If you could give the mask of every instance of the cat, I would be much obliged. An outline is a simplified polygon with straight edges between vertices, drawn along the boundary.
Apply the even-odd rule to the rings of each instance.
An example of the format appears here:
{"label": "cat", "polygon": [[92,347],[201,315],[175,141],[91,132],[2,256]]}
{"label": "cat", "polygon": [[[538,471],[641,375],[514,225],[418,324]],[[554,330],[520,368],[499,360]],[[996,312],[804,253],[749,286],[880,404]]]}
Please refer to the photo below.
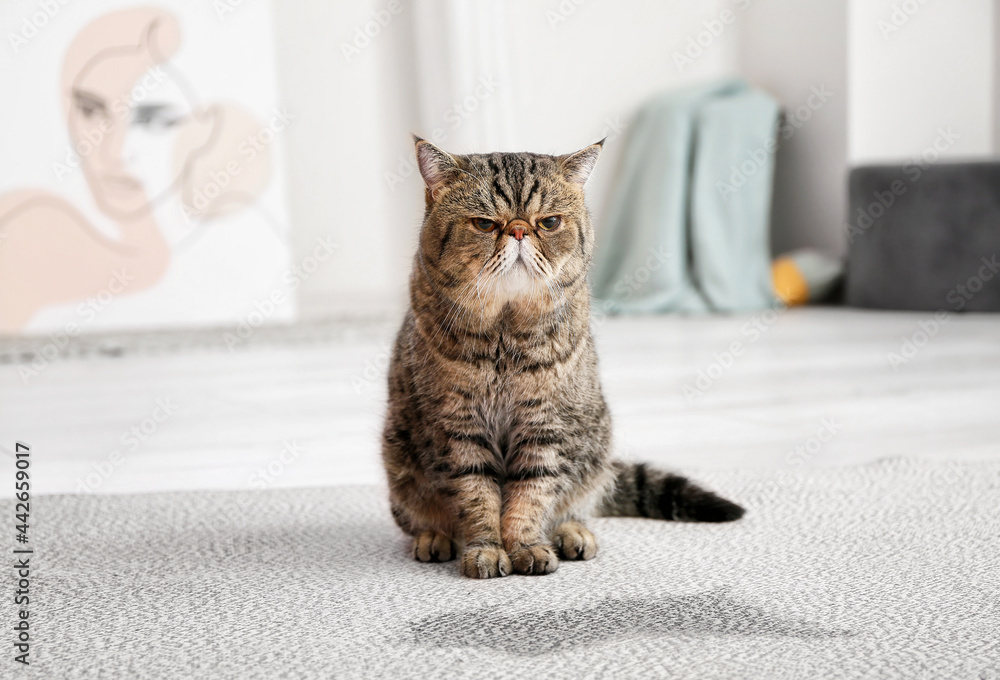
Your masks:
{"label": "cat", "polygon": [[599,157],[604,141],[565,156],[519,153],[452,155],[414,136],[418,168],[425,184],[425,213],[410,280],[410,306],[396,338],[388,372],[388,407],[381,444],[393,518],[412,539],[412,555],[422,563],[459,559],[460,573],[473,578],[552,573],[561,560],[589,560],[599,547],[584,522],[588,516],[622,516],[723,523],[742,517],[743,508],[676,475],[611,459],[611,416],[602,394],[590,324],[590,300],[587,275],[596,243],[583,189]]}

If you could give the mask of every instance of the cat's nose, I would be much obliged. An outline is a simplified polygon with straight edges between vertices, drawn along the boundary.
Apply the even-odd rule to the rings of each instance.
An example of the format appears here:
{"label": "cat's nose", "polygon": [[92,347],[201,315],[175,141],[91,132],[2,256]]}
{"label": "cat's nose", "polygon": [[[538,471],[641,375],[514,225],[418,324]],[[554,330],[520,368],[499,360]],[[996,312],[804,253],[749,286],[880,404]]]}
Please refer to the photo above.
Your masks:
{"label": "cat's nose", "polygon": [[518,241],[522,240],[526,231],[527,223],[520,220],[509,223],[508,227],[511,234]]}

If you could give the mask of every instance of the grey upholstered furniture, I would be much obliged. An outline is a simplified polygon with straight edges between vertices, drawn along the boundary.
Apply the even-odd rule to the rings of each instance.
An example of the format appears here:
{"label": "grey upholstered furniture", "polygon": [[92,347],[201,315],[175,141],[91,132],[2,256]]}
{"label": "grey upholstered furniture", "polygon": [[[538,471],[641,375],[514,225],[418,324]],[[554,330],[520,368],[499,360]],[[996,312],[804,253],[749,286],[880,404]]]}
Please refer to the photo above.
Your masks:
{"label": "grey upholstered furniture", "polygon": [[849,175],[850,209],[847,226],[850,243],[845,298],[849,305],[869,308],[958,312],[973,311],[1000,311],[1000,162],[964,163],[858,167]]}

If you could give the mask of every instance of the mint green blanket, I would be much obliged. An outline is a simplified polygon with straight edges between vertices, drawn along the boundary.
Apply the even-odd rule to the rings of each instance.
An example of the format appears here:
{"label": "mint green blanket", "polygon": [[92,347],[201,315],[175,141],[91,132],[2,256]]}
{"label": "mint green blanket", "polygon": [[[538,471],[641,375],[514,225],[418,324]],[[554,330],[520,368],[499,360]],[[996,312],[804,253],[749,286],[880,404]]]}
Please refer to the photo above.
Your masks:
{"label": "mint green blanket", "polygon": [[738,78],[664,93],[646,104],[629,130],[620,177],[612,196],[608,217],[600,227],[592,283],[595,302],[602,311],[615,313],[682,312],[731,312],[761,310],[774,304],[770,273],[769,225],[773,167],[779,109],[774,100]]}

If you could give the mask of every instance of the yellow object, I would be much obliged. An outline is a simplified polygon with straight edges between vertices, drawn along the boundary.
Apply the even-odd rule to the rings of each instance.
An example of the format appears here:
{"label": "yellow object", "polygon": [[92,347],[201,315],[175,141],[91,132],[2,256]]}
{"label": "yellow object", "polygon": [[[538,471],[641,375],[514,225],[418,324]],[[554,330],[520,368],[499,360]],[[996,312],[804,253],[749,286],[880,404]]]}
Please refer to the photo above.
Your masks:
{"label": "yellow object", "polygon": [[803,273],[796,262],[791,257],[779,257],[772,262],[772,280],[775,293],[786,305],[791,306],[802,305],[808,302],[810,292],[808,283]]}

